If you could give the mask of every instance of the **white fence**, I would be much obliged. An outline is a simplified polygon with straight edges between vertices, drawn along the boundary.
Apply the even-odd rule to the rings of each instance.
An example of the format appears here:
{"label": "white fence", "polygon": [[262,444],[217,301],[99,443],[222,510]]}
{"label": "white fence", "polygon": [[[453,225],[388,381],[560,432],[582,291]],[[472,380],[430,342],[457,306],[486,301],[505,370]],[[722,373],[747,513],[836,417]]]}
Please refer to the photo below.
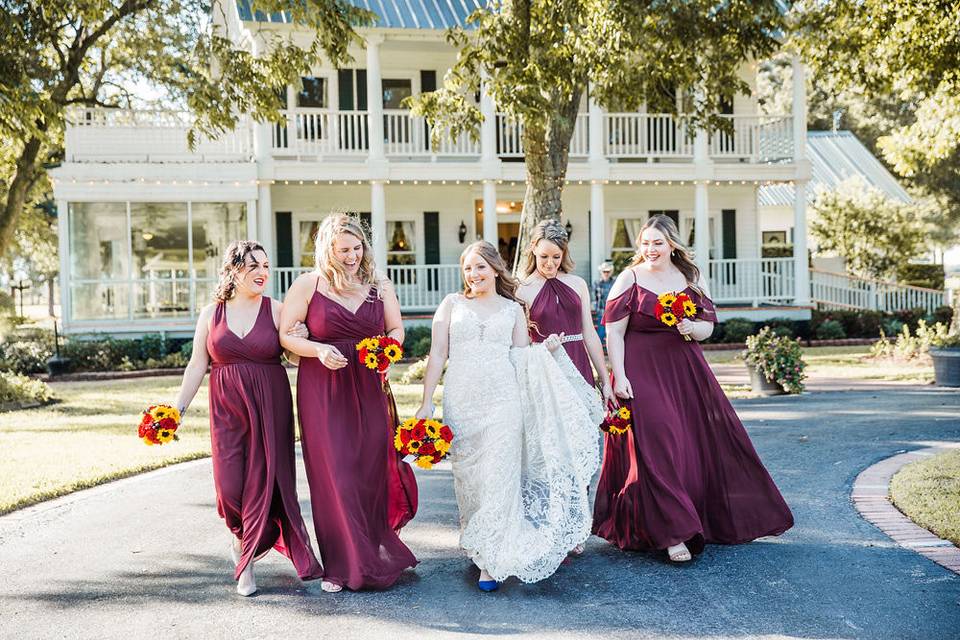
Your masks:
{"label": "white fence", "polygon": [[795,298],[794,262],[792,258],[763,258],[761,259],[719,259],[709,261],[709,289],[714,301],[719,304],[748,304],[756,307],[762,303],[771,304],[791,303]]}
{"label": "white fence", "polygon": [[838,309],[867,309],[888,312],[918,308],[931,312],[945,304],[945,296],[943,291],[856,277],[843,273],[837,273],[811,269],[811,298],[819,307]]}

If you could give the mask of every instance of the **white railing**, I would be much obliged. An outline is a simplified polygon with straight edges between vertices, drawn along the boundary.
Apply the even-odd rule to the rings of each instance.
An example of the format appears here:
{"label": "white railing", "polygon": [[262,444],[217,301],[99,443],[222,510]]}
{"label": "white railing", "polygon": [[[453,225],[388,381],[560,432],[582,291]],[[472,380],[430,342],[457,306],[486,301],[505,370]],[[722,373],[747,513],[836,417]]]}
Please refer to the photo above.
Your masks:
{"label": "white railing", "polygon": [[192,151],[188,146],[187,135],[194,118],[186,111],[135,110],[104,108],[77,108],[68,111],[65,137],[66,159],[73,162],[93,160],[160,161],[248,161],[253,152],[251,127],[247,118],[243,116],[234,130],[226,132],[215,139],[200,137]]}
{"label": "white railing", "polygon": [[[444,296],[458,290],[462,287],[459,264],[438,264],[436,265],[391,265],[387,267],[387,273],[396,290],[402,312],[433,312],[441,302]],[[288,267],[273,269],[274,289],[274,296],[282,300],[293,281],[301,274],[313,270],[309,267]]]}
{"label": "white railing", "polygon": [[791,116],[745,116],[725,115],[721,117],[730,124],[733,133],[717,129],[711,134],[709,152],[711,157],[718,159],[740,159],[755,162],[767,162],[793,158],[793,141],[792,120]]}
{"label": "white railing", "polygon": [[499,113],[496,115],[497,151],[497,155],[501,157],[521,157],[524,155],[523,148],[523,122],[506,114]]}
{"label": "white railing", "polygon": [[684,118],[668,114],[612,113],[607,113],[604,117],[603,139],[605,144],[605,155],[612,158],[693,158],[693,139]]}
{"label": "white railing", "polygon": [[570,157],[587,157],[589,154],[589,113],[580,113],[577,115],[573,133],[570,144]]}
{"label": "white railing", "polygon": [[929,313],[945,303],[945,296],[943,291],[912,286],[853,276],[849,274],[823,271],[811,268],[811,298],[820,308],[847,309],[866,309],[887,312],[894,312],[917,308],[921,308]]}
{"label": "white railing", "polygon": [[794,258],[761,258],[759,259],[718,259],[709,261],[709,288],[715,302],[724,304],[737,303],[746,303],[756,307],[761,303],[789,303],[795,299]]}
{"label": "white railing", "polygon": [[369,147],[368,115],[367,111],[338,111],[323,109],[302,108],[289,112],[285,112],[286,124],[272,124],[272,147],[274,155],[318,156],[343,155],[365,155]]}

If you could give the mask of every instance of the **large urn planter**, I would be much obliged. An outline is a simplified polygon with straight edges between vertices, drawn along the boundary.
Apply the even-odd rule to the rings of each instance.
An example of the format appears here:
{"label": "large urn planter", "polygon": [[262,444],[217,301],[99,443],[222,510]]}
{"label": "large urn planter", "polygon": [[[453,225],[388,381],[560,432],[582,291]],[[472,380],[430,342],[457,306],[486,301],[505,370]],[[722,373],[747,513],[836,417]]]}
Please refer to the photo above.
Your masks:
{"label": "large urn planter", "polygon": [[930,349],[929,353],[933,361],[935,381],[935,385],[947,387],[960,387],[960,348],[937,348],[935,347]]}
{"label": "large urn planter", "polygon": [[781,384],[776,381],[768,381],[763,373],[759,371],[757,367],[749,364],[746,364],[749,375],[751,388],[752,393],[764,396],[786,395],[786,391]]}

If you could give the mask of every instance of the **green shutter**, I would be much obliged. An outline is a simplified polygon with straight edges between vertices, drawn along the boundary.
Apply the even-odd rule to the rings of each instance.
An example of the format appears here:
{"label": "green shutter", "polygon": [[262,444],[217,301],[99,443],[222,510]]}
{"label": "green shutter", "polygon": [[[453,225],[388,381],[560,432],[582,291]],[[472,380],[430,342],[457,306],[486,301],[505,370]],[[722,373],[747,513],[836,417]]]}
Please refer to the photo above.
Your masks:
{"label": "green shutter", "polygon": [[340,69],[338,72],[338,105],[340,111],[350,111],[354,110],[354,71],[351,69]]}
{"label": "green shutter", "polygon": [[276,257],[276,266],[280,268],[293,266],[293,257],[291,212],[275,212],[275,217]]}
{"label": "green shutter", "polygon": [[725,259],[735,259],[737,256],[736,243],[736,210],[730,209],[724,209],[722,212],[722,257]]}

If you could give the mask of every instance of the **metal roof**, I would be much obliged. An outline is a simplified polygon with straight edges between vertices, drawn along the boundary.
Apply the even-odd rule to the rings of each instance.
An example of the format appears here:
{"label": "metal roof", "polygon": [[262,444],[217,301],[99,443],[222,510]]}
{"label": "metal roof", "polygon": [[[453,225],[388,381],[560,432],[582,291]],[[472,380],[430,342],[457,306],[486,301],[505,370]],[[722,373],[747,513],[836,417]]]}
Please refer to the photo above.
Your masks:
{"label": "metal roof", "polygon": [[[812,203],[820,189],[831,189],[847,178],[859,175],[868,184],[882,191],[889,197],[905,203],[911,202],[910,196],[878,159],[849,131],[809,131],[807,137],[807,156],[811,163],[811,178],[807,192],[807,201]],[[794,201],[794,187],[787,184],[762,185],[758,191],[758,206],[792,206]]]}
{"label": "metal roof", "polygon": [[[354,6],[368,10],[380,17],[376,26],[382,28],[444,30],[457,26],[466,26],[466,18],[474,11],[485,6],[485,0],[346,0]],[[250,0],[236,0],[241,21],[249,21],[283,23],[291,23],[290,12],[266,14],[260,11],[252,11]]]}

